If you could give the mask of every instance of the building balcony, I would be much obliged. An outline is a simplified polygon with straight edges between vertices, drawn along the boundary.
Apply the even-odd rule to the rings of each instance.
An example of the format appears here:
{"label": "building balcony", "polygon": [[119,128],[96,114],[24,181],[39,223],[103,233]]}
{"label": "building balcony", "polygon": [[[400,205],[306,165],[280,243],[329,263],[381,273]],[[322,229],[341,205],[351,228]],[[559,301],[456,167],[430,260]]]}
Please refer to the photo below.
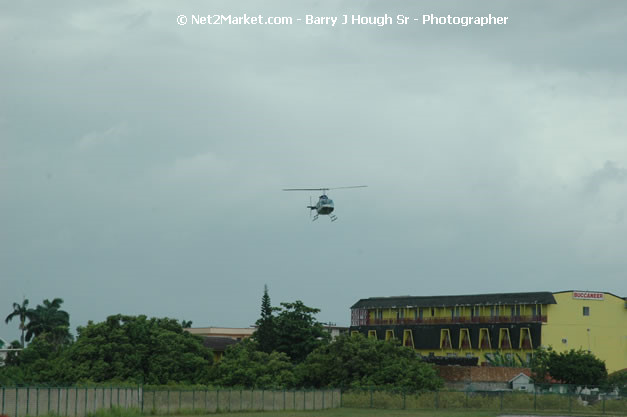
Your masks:
{"label": "building balcony", "polygon": [[370,326],[381,325],[399,325],[440,324],[452,324],[475,323],[484,323],[488,324],[493,323],[517,323],[540,322],[547,322],[547,315],[530,315],[524,316],[515,316],[473,317],[469,317],[421,318],[378,319],[367,318],[366,325]]}

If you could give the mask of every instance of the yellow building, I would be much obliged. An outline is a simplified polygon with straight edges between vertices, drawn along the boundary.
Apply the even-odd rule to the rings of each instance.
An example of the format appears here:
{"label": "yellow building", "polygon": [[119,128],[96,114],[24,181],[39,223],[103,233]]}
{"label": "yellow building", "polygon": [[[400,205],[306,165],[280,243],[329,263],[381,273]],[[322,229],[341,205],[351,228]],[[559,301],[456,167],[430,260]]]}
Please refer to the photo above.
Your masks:
{"label": "yellow building", "polygon": [[565,291],[556,293],[546,292],[512,293],[422,297],[378,297],[359,300],[351,309],[351,332],[356,332],[379,339],[399,338],[405,346],[412,347],[425,356],[467,357],[477,358],[480,363],[485,361],[485,354],[501,353],[505,356],[516,355],[527,360],[535,348],[542,346],[551,346],[558,351],[573,349],[589,350],[605,362],[609,372],[627,368],[627,305],[625,299],[609,293],[597,292]]}

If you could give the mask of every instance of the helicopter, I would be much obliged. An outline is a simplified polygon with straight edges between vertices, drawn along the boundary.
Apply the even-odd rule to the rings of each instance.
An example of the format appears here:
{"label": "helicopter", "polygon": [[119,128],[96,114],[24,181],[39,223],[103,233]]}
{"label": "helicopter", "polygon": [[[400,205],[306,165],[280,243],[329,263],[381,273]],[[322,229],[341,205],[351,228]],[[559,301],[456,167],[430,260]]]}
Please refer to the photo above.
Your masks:
{"label": "helicopter", "polygon": [[311,214],[311,211],[316,210],[316,213],[313,217],[312,222],[318,219],[319,215],[328,215],[332,222],[337,221],[337,216],[331,213],[334,211],[334,204],[332,199],[327,196],[327,191],[332,190],[340,189],[359,188],[363,188],[368,186],[366,185],[360,185],[356,186],[352,186],[328,188],[297,188],[283,189],[283,191],[322,191],[322,195],[320,196],[318,202],[313,206],[310,198],[310,205],[306,207],[309,208]]}

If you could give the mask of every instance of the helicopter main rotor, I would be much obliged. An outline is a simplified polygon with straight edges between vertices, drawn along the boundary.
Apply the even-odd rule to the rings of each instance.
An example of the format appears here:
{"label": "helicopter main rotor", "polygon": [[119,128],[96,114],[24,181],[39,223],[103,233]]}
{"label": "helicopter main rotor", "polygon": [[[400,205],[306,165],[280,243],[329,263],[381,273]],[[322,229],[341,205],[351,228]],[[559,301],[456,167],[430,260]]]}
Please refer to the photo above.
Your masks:
{"label": "helicopter main rotor", "polygon": [[330,190],[342,189],[359,188],[363,188],[368,186],[366,185],[360,185],[356,186],[335,187],[331,188],[330,187],[324,188],[295,188],[283,189],[283,191],[322,191],[324,195],[325,193]]}

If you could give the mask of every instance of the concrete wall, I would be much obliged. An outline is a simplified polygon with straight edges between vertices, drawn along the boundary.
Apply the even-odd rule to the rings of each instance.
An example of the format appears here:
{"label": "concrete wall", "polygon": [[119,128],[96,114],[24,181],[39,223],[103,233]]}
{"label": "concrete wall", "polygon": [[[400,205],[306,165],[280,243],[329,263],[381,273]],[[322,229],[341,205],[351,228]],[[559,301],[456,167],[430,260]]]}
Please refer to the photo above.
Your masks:
{"label": "concrete wall", "polygon": [[0,387],[0,413],[13,417],[37,416],[53,413],[59,416],[78,417],[84,417],[89,413],[101,409],[115,407],[127,408],[140,406],[142,393],[140,388],[74,388],[32,387],[16,388]]}

